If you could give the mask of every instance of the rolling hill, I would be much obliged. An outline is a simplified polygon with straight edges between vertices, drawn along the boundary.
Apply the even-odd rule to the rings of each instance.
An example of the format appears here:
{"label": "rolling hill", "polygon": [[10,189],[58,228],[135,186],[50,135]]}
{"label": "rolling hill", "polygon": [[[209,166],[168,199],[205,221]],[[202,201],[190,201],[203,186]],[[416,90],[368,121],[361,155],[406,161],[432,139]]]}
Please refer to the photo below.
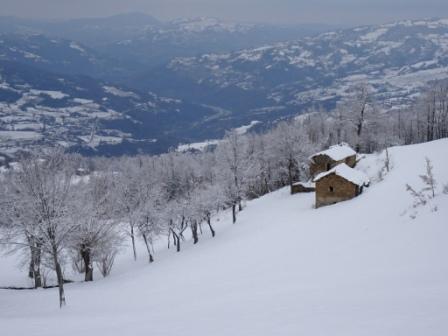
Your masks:
{"label": "rolling hill", "polygon": [[[0,290],[0,323],[6,335],[78,335],[83,333],[115,335],[132,334],[181,335],[345,335],[421,335],[440,336],[448,333],[448,274],[446,237],[448,233],[448,195],[442,192],[443,184],[448,183],[447,139],[429,143],[389,149],[393,169],[379,180],[378,173],[384,168],[384,153],[364,156],[357,167],[371,176],[372,184],[359,198],[314,210],[314,194],[290,195],[286,188],[248,203],[235,225],[231,225],[230,214],[225,213],[214,219],[219,232],[214,239],[203,236],[197,246],[190,242],[181,254],[164,248],[166,241],[161,241],[156,263],[149,265],[143,260],[133,263],[130,250],[121,256],[117,266],[110,277],[93,283],[75,283],[65,286],[69,305],[61,311],[58,307],[56,290],[12,291]],[[413,207],[413,200],[405,187],[408,183],[418,190],[423,185],[419,176],[425,170],[425,157],[431,159],[438,184],[436,195],[425,206]],[[0,257],[0,285],[17,284],[18,276],[10,257]]]}

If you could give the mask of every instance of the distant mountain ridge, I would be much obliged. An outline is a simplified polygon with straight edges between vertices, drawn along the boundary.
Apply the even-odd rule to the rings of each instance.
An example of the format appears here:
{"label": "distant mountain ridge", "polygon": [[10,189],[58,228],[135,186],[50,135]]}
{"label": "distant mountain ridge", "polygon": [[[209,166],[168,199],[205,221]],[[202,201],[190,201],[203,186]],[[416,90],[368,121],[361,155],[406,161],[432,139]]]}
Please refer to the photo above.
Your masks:
{"label": "distant mountain ridge", "polygon": [[[228,92],[232,92],[233,97],[241,106],[234,109],[248,110],[270,109],[268,110],[291,109],[300,110],[308,106],[318,106],[331,107],[356,83],[364,82],[372,86],[375,97],[386,107],[398,107],[409,104],[422,87],[432,80],[448,77],[448,19],[434,19],[432,20],[404,21],[384,25],[360,27],[327,33],[294,41],[223,54],[207,54],[197,57],[175,59],[166,66],[146,75],[138,82],[141,88],[148,88],[167,94],[176,94],[180,97],[187,96],[191,98],[227,108],[233,107],[228,98]],[[158,81],[151,81],[157,75]]]}
{"label": "distant mountain ridge", "polygon": [[164,64],[177,56],[194,56],[210,52],[225,52],[257,46],[263,44],[293,39],[330,30],[334,26],[307,24],[294,26],[278,25],[248,24],[222,21],[217,19],[201,17],[162,22],[148,15],[139,13],[129,13],[103,18],[91,18],[60,21],[41,21],[4,17],[0,17],[0,31],[7,33],[25,33],[42,34],[51,37],[62,38],[76,41],[124,63],[134,63],[144,67],[152,67]]}
{"label": "distant mountain ridge", "polygon": [[[67,29],[73,32],[85,30],[84,35],[103,36],[105,45],[94,47],[81,41],[49,35],[37,29],[39,23],[0,17],[0,152],[12,153],[22,148],[58,143],[83,153],[112,155],[143,152],[160,153],[181,144],[221,138],[227,130],[255,124],[254,129],[264,129],[277,122],[297,115],[310,108],[332,109],[357,83],[368,83],[379,107],[387,109],[408,107],[428,83],[434,80],[448,78],[448,19],[407,21],[347,29],[234,51],[219,53],[211,51],[215,46],[229,48],[218,36],[231,39],[234,47],[250,35],[253,28],[252,24],[235,24],[207,18],[179,20],[166,24],[145,16],[129,16],[101,20],[89,19],[71,22]],[[181,57],[187,45],[190,53],[200,52],[203,45],[209,52],[197,56]],[[110,44],[103,32],[109,32],[116,41]],[[133,36],[131,40],[121,39],[127,34]],[[155,66],[162,58],[168,62]],[[144,62],[144,55],[154,59]],[[113,35],[121,27],[121,35]],[[65,26],[66,22],[50,23],[55,24]]]}
{"label": "distant mountain ridge", "polygon": [[7,33],[26,33],[41,34],[54,38],[60,38],[72,40],[94,49],[98,52],[119,60],[125,64],[133,63],[146,68],[161,65],[176,57],[183,56],[193,56],[213,52],[227,52],[273,42],[284,41],[331,30],[334,26],[306,24],[293,26],[287,25],[273,25],[226,22],[217,19],[204,17],[180,19],[164,22],[158,20],[148,15],[139,13],[129,13],[103,18],[91,18],[62,21],[41,21],[4,17],[0,17],[0,31]]}
{"label": "distant mountain ridge", "polygon": [[26,33],[0,33],[0,60],[12,61],[36,67],[40,69],[56,73],[72,75],[87,75],[92,77],[115,80],[119,80],[128,76],[130,71],[137,71],[136,67],[129,63],[126,64],[99,52],[76,41],[58,38],[30,32]]}

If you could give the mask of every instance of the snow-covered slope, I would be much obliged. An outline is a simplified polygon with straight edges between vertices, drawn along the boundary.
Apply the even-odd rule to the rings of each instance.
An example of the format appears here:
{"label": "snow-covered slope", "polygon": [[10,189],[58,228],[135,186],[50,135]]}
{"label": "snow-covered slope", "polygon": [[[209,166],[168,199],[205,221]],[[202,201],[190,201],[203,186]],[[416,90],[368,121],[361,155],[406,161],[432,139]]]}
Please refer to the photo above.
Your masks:
{"label": "snow-covered slope", "polygon": [[[159,252],[157,263],[148,266],[141,262],[129,267],[123,259],[110,278],[88,284],[82,283],[67,285],[68,306],[59,311],[56,290],[20,291],[0,291],[0,327],[4,335],[109,335],[322,335],[446,335],[448,331],[448,244],[448,195],[441,193],[442,185],[448,182],[448,139],[435,142],[391,149],[392,170],[379,182],[378,172],[383,165],[384,155],[372,155],[364,157],[358,168],[367,173],[373,182],[363,195],[353,200],[319,209],[313,209],[314,194],[300,194],[292,196],[284,189],[248,203],[235,225],[228,225],[229,219],[221,219],[217,237],[213,239],[204,236],[197,246],[190,244],[179,255],[172,251]],[[418,190],[422,185],[418,175],[425,172],[425,156],[431,159],[439,186],[436,197],[426,207],[412,208],[413,198],[404,190],[407,182]],[[7,282],[8,272],[1,272],[0,284]],[[0,259],[0,270],[6,263]]]}

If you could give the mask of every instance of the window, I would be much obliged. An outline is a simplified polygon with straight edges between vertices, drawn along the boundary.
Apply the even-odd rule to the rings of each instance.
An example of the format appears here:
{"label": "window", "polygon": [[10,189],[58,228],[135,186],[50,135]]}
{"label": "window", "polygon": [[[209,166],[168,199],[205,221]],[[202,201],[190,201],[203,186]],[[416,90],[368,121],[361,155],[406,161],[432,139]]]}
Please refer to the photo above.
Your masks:
{"label": "window", "polygon": [[327,163],[326,171],[327,169],[327,171],[331,169],[331,164],[329,163]]}
{"label": "window", "polygon": [[329,189],[330,192],[334,192],[334,190],[333,186],[330,186]]}

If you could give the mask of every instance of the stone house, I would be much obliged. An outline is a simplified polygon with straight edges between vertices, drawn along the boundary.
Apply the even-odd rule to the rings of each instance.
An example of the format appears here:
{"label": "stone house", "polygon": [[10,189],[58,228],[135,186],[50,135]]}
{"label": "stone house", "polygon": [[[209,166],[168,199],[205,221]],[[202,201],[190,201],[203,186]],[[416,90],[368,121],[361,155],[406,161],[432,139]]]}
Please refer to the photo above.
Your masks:
{"label": "stone house", "polygon": [[291,194],[303,193],[314,192],[315,190],[315,183],[309,182],[295,182],[291,187]]}
{"label": "stone house", "polygon": [[310,157],[310,175],[315,176],[320,173],[328,171],[340,164],[343,163],[352,168],[356,166],[356,153],[348,144],[343,143],[336,145],[332,146],[328,149],[315,154]]}
{"label": "stone house", "polygon": [[351,199],[359,195],[363,192],[363,188],[369,186],[369,179],[365,174],[350,167],[346,163],[342,163],[326,172],[321,173],[315,177],[314,181],[316,184],[316,208],[323,206],[332,204]]}

